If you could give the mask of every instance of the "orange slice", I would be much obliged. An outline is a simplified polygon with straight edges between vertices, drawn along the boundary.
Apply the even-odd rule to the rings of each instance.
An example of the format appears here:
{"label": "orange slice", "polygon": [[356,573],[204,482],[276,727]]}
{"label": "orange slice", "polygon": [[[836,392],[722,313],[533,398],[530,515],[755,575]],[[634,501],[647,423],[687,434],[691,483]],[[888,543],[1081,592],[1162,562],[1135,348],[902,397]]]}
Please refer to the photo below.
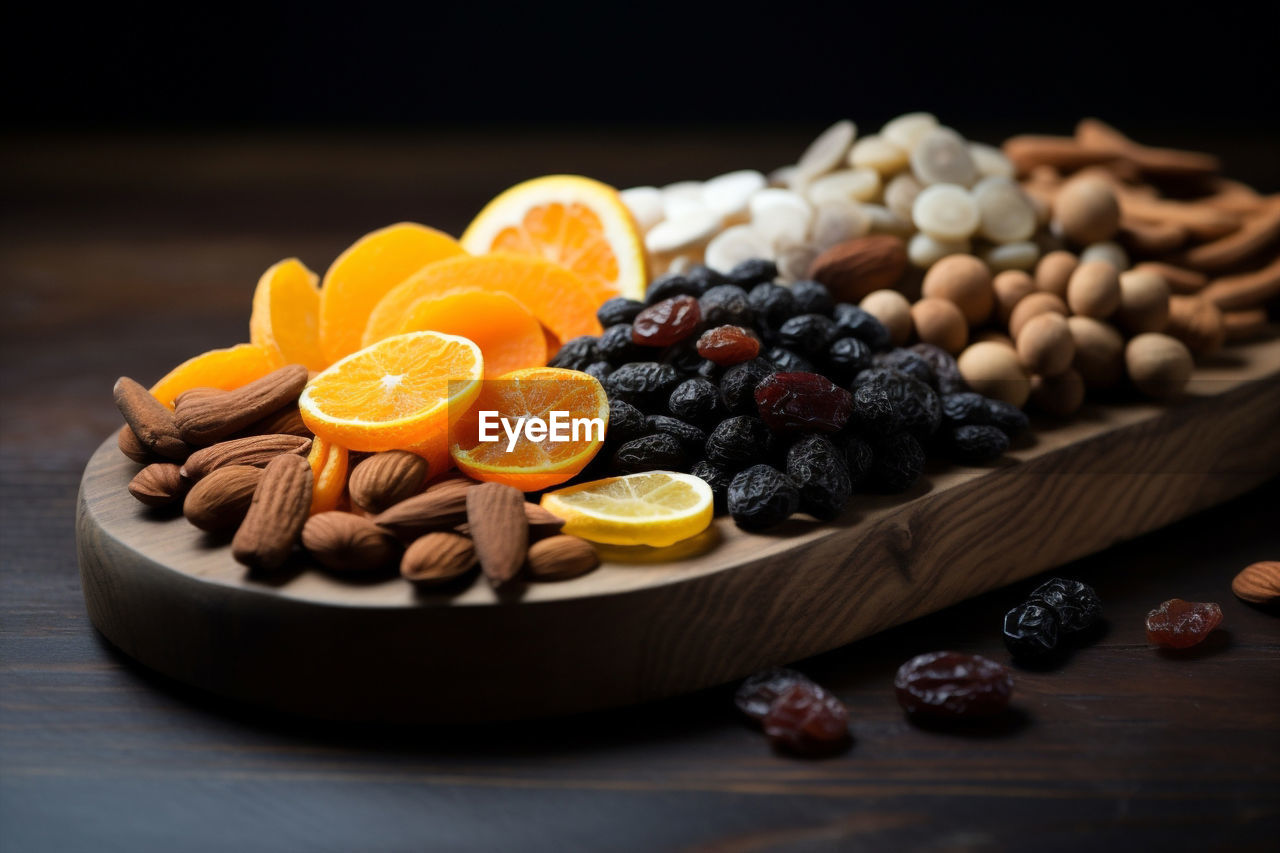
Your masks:
{"label": "orange slice", "polygon": [[349,453],[345,448],[316,435],[307,460],[313,472],[314,482],[310,515],[337,509],[346,488]]}
{"label": "orange slice", "polygon": [[427,458],[433,476],[448,468],[448,432],[450,423],[460,417],[479,393],[484,361],[479,347],[466,338],[426,331],[393,336],[345,357],[312,379],[301,394],[298,405],[304,422],[317,437],[359,451],[409,450]]}
{"label": "orange slice", "polygon": [[196,356],[175,367],[150,389],[151,393],[167,407],[172,408],[176,397],[183,392],[198,387],[211,387],[226,390],[233,390],[265,376],[286,363],[275,349],[257,344],[243,343],[226,349],[211,350]]}
{"label": "orange slice", "polygon": [[383,297],[369,316],[363,339],[366,346],[397,333],[412,307],[421,300],[430,300],[461,291],[477,289],[504,292],[521,303],[562,342],[583,335],[599,335],[602,329],[594,314],[599,304],[579,277],[560,266],[541,259],[507,253],[494,253],[480,257],[462,256],[440,261],[422,269],[395,287]]}
{"label": "orange slice", "polygon": [[325,358],[330,364],[360,348],[362,334],[372,309],[386,293],[424,266],[444,258],[462,254],[463,250],[457,241],[442,232],[414,223],[400,223],[368,234],[357,241],[336,259],[325,274],[320,299],[320,345]]}
{"label": "orange slice", "polygon": [[295,258],[288,258],[270,267],[261,277],[254,294],[250,322],[250,342],[277,350],[284,363],[301,363],[311,370],[322,370],[328,363],[320,351],[318,330],[320,298],[317,276]]}
{"label": "orange slice", "polygon": [[[599,451],[608,422],[609,404],[603,387],[593,376],[575,371],[545,366],[514,371],[496,380],[485,380],[479,395],[466,414],[451,429],[450,455],[458,468],[475,479],[506,484],[527,492],[540,490],[566,481],[581,471]],[[527,434],[518,420],[537,417],[548,427],[541,436]],[[486,413],[487,435],[497,437],[497,441],[481,441],[482,413]],[[506,419],[511,430],[517,433],[514,443],[498,419]],[[565,440],[556,440],[558,431]],[[589,422],[598,418],[599,426]],[[557,420],[565,426],[557,429]]]}
{"label": "orange slice", "polygon": [[423,299],[414,303],[402,322],[399,333],[424,330],[431,330],[465,337],[477,344],[483,353],[485,378],[495,378],[516,369],[545,365],[547,358],[546,341],[540,324],[524,305],[509,295],[500,291],[465,290],[435,299]]}
{"label": "orange slice", "polygon": [[498,250],[539,257],[562,265],[580,276],[590,287],[597,305],[616,294],[643,300],[646,282],[645,255],[641,234],[631,214],[615,189],[592,179],[568,175],[553,175],[530,180],[512,187],[493,199],[469,225],[460,242],[467,251],[479,255]]}

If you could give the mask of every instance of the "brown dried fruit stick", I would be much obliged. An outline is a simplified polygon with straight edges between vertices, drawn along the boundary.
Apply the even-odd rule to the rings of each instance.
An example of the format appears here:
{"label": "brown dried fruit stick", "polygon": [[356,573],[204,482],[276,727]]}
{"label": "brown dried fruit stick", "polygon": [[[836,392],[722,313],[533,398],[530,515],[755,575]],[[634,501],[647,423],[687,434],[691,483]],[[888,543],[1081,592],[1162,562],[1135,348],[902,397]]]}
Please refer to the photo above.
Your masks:
{"label": "brown dried fruit stick", "polygon": [[1197,293],[1207,286],[1209,279],[1204,273],[1160,261],[1145,261],[1133,267],[1137,270],[1149,270],[1157,273],[1163,277],[1169,286],[1172,293],[1185,295]]}
{"label": "brown dried fruit stick", "polygon": [[295,364],[283,367],[238,389],[221,395],[205,394],[194,396],[183,395],[175,403],[174,417],[181,435],[189,443],[204,445],[218,441],[297,400],[307,381],[308,373],[304,366]]}
{"label": "brown dried fruit stick", "polygon": [[1280,256],[1276,256],[1267,266],[1254,271],[1216,278],[1201,294],[1223,309],[1242,309],[1258,307],[1280,296]]}
{"label": "brown dried fruit stick", "polygon": [[1221,171],[1221,162],[1215,155],[1198,152],[1145,146],[1136,142],[1109,125],[1095,118],[1085,118],[1076,125],[1075,138],[1087,150],[1109,153],[1130,161],[1143,173],[1155,177],[1176,178],[1211,177]]}
{"label": "brown dried fruit stick", "polygon": [[1115,155],[1086,148],[1073,138],[1069,137],[1038,135],[1019,135],[1007,139],[1002,146],[1004,154],[1009,158],[1020,175],[1029,174],[1036,166],[1049,166],[1064,172],[1073,172],[1084,167],[1106,163],[1115,159]]}
{"label": "brown dried fruit stick", "polygon": [[1178,262],[1193,268],[1208,272],[1224,270],[1245,262],[1280,239],[1280,203],[1272,203],[1266,210],[1245,219],[1240,229],[1231,234],[1190,249],[1180,256]]}
{"label": "brown dried fruit stick", "polygon": [[365,511],[376,514],[421,492],[429,475],[427,460],[417,455],[403,450],[393,450],[372,455],[355,466],[350,475],[348,486],[352,502]]}
{"label": "brown dried fruit stick", "polygon": [[113,389],[114,401],[140,444],[148,450],[166,458],[181,461],[189,455],[191,449],[181,436],[173,414],[144,387],[130,377],[119,377]]}
{"label": "brown dried fruit stick", "polygon": [[524,563],[528,549],[528,523],[525,515],[523,494],[515,488],[497,483],[482,483],[469,489],[466,494],[467,520],[482,572],[496,589],[514,578]]}
{"label": "brown dried fruit stick", "polygon": [[1267,204],[1267,199],[1250,186],[1238,181],[1222,177],[1217,177],[1208,182],[1209,187],[1213,190],[1212,194],[1199,199],[1200,203],[1225,211],[1240,214],[1248,214],[1258,212]]}
{"label": "brown dried fruit stick", "polygon": [[261,435],[228,440],[198,450],[191,454],[181,468],[183,475],[193,481],[198,481],[217,469],[230,465],[248,465],[263,467],[276,457],[283,454],[292,454],[305,457],[311,449],[312,440],[292,435]]}
{"label": "brown dried fruit stick", "polygon": [[271,571],[283,566],[297,541],[309,514],[313,485],[312,471],[306,459],[293,455],[276,456],[265,468],[248,511],[232,542],[232,556],[252,570]]}
{"label": "brown dried fruit stick", "polygon": [[183,507],[183,514],[192,525],[207,532],[218,534],[233,531],[243,520],[251,504],[253,496],[262,476],[262,469],[244,465],[233,465],[216,470],[195,484],[187,495]]}
{"label": "brown dried fruit stick", "polygon": [[1142,255],[1161,255],[1177,250],[1185,243],[1188,235],[1186,229],[1176,223],[1164,222],[1155,222],[1122,216],[1120,234],[1122,240],[1129,248]]}
{"label": "brown dried fruit stick", "polygon": [[1184,296],[1174,295],[1169,298],[1169,314],[1165,333],[1182,341],[1195,356],[1207,355],[1219,350],[1225,341],[1225,328],[1223,314],[1212,302],[1202,296]]}
{"label": "brown dried fruit stick", "polygon": [[142,503],[151,507],[161,507],[170,505],[182,499],[190,487],[190,483],[181,476],[178,464],[163,462],[151,463],[135,475],[128,487],[129,493]]}
{"label": "brown dried fruit stick", "polygon": [[599,565],[599,559],[592,545],[579,537],[562,534],[535,541],[528,549],[527,562],[530,575],[537,580],[563,580],[579,576],[591,571]]}
{"label": "brown dried fruit stick", "polygon": [[428,531],[450,528],[466,519],[466,493],[474,484],[471,480],[445,479],[431,485],[423,493],[400,502],[374,517],[374,521],[403,540],[411,540]]}
{"label": "brown dried fruit stick", "polygon": [[425,534],[414,541],[406,550],[401,560],[400,570],[403,577],[417,584],[432,585],[448,582],[464,574],[476,565],[477,559],[474,543],[470,539],[455,533],[438,531]]}
{"label": "brown dried fruit stick", "polygon": [[323,566],[337,572],[370,573],[393,564],[400,551],[399,543],[389,532],[367,519],[343,511],[328,511],[311,516],[302,528],[301,540],[304,548]]}
{"label": "brown dried fruit stick", "polygon": [[1227,341],[1242,341],[1251,340],[1261,336],[1268,329],[1268,316],[1266,310],[1261,308],[1222,312]]}

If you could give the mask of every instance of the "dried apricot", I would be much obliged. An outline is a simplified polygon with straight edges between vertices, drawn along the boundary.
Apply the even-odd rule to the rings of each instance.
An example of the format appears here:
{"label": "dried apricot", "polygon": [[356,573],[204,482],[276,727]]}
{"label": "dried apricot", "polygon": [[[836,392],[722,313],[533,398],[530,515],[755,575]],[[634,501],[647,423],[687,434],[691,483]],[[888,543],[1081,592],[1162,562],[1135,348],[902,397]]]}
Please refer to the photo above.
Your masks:
{"label": "dried apricot", "polygon": [[523,304],[505,292],[475,290],[461,291],[436,298],[420,299],[410,308],[397,332],[434,331],[466,337],[479,346],[483,355],[485,378],[494,378],[518,369],[545,365],[547,358],[547,344],[541,325]]}
{"label": "dried apricot", "polygon": [[285,364],[277,350],[259,344],[243,343],[229,348],[211,350],[194,357],[177,366],[151,387],[150,393],[172,410],[176,397],[187,390],[203,387],[233,390],[263,377]]}
{"label": "dried apricot", "polygon": [[279,353],[283,363],[301,363],[311,370],[322,370],[329,364],[321,350],[319,340],[319,321],[320,293],[317,285],[318,277],[294,257],[273,264],[261,277],[254,294],[250,322],[250,339],[252,343],[272,348]]}
{"label": "dried apricot", "polygon": [[313,473],[314,482],[310,515],[337,509],[346,488],[349,454],[346,448],[318,436],[313,441],[308,460]]}

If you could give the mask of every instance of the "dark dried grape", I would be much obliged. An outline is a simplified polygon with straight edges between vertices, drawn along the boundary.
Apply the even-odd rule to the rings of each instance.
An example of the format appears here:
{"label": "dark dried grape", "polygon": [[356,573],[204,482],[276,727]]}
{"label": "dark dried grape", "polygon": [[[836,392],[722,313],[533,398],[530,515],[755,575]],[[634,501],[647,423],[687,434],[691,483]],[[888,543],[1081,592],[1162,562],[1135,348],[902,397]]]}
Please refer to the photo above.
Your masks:
{"label": "dark dried grape", "polygon": [[923,356],[909,349],[898,348],[875,354],[873,361],[876,367],[888,368],[910,376],[934,388],[937,380],[931,365]]}
{"label": "dark dried grape", "polygon": [[644,348],[633,342],[632,335],[632,325],[624,323],[620,323],[606,328],[598,340],[598,349],[602,357],[614,365],[619,365],[644,358]]}
{"label": "dark dried grape", "polygon": [[726,274],[726,278],[732,283],[745,288],[749,288],[760,283],[774,281],[778,275],[776,264],[772,261],[757,258],[742,261]]}
{"label": "dark dried grape", "polygon": [[674,417],[659,415],[649,415],[646,419],[647,425],[652,432],[670,435],[679,441],[686,454],[693,458],[702,454],[707,437],[706,433],[697,427]]}
{"label": "dark dried grape", "polygon": [[967,425],[980,426],[989,425],[990,417],[987,398],[974,392],[967,391],[943,395],[941,399],[943,420],[945,425],[954,427]]}
{"label": "dark dried grape", "polygon": [[644,303],[618,295],[604,302],[598,310],[596,316],[602,327],[606,328],[619,324],[630,324],[644,307]]}
{"label": "dark dried grape", "polygon": [[867,476],[872,466],[874,459],[874,453],[872,447],[866,440],[855,434],[846,434],[839,438],[846,467],[852,485],[855,489]]}
{"label": "dark dried grape", "polygon": [[582,371],[594,377],[603,384],[613,369],[612,365],[604,360],[590,364]]}
{"label": "dark dried grape", "polygon": [[759,354],[760,343],[755,334],[739,326],[720,326],[702,333],[697,342],[697,351],[699,355],[721,366],[728,366],[755,358]]}
{"label": "dark dried grape", "polygon": [[548,362],[549,366],[577,370],[583,370],[589,365],[602,359],[598,346],[598,338],[591,336],[580,336],[563,343],[556,355]]}
{"label": "dark dried grape", "polygon": [[668,399],[668,410],[676,417],[698,426],[712,427],[726,415],[718,387],[707,379],[699,378],[692,378],[684,381],[673,390]]}
{"label": "dark dried grape", "polygon": [[725,467],[704,459],[694,464],[690,470],[691,474],[705,481],[710,487],[713,495],[715,512],[722,512],[726,510],[728,487],[733,477],[733,472]]}
{"label": "dark dried grape", "polygon": [[691,282],[700,287],[702,292],[711,287],[729,283],[728,279],[719,272],[705,265],[696,265],[685,271],[684,276]]}
{"label": "dark dried grape", "polygon": [[760,418],[744,415],[728,417],[715,427],[708,436],[705,446],[705,450],[708,460],[735,472],[768,456],[772,449],[773,436]]}
{"label": "dark dried grape", "polygon": [[919,479],[924,467],[925,453],[919,441],[909,433],[903,432],[884,437],[873,444],[873,461],[867,477],[870,484],[886,492],[895,493],[907,490]]}
{"label": "dark dried grape", "polygon": [[889,331],[878,318],[858,306],[848,303],[839,303],[834,306],[833,317],[837,325],[838,335],[855,337],[865,342],[873,350],[880,350],[888,347],[892,339]]}
{"label": "dark dried grape", "polygon": [[803,432],[834,433],[843,428],[852,413],[852,394],[824,377],[814,373],[779,373],[764,378],[756,387],[754,396],[761,419],[775,432]]}
{"label": "dark dried grape", "polygon": [[776,329],[797,312],[795,299],[790,289],[771,282],[765,282],[753,286],[748,295],[749,303],[753,310],[757,321]]}
{"label": "dark dried grape", "polygon": [[961,375],[955,358],[945,350],[933,344],[921,342],[913,345],[910,349],[925,359],[932,369],[935,379],[933,386],[939,393],[946,394],[964,392],[967,388]]}
{"label": "dark dried grape", "polygon": [[1097,594],[1092,587],[1077,580],[1053,578],[1037,587],[1028,597],[1028,601],[1038,603],[1054,611],[1058,619],[1060,630],[1065,633],[1071,633],[1083,631],[1096,623],[1101,616],[1101,605]]}
{"label": "dark dried grape", "polygon": [[692,296],[680,295],[654,303],[640,312],[632,324],[632,340],[639,345],[653,347],[663,347],[677,343],[692,335],[700,324],[702,317],[698,299]]}
{"label": "dark dried grape", "polygon": [[609,397],[617,397],[642,409],[656,410],[662,406],[681,379],[675,368],[670,365],[651,362],[633,362],[619,366],[604,383]]}
{"label": "dark dried grape", "polygon": [[803,280],[794,282],[790,287],[797,309],[797,313],[808,313],[819,314],[830,317],[834,310],[834,302],[827,288],[819,282],[810,280]]}
{"label": "dark dried grape", "polygon": [[710,287],[699,299],[701,315],[707,327],[726,325],[733,325],[745,327],[752,327],[754,320],[754,313],[750,306],[747,294],[743,288],[733,284]]}
{"label": "dark dried grape", "polygon": [[947,437],[947,450],[950,457],[957,462],[971,465],[985,463],[1001,456],[1009,448],[1009,438],[1004,432],[994,426],[974,425],[965,425],[951,429]]}
{"label": "dark dried grape", "polygon": [[697,353],[695,338],[691,337],[660,351],[659,359],[660,363],[669,364],[675,368],[682,378],[687,378],[697,375],[702,365],[707,362]]}
{"label": "dark dried grape", "polygon": [[1005,614],[1002,632],[1005,645],[1014,659],[1029,661],[1045,658],[1056,652],[1058,647],[1059,621],[1054,611],[1048,607],[1038,603],[1028,601],[1018,605]]}
{"label": "dark dried grape", "polygon": [[756,464],[738,473],[730,483],[727,502],[729,512],[738,526],[747,530],[762,530],[776,525],[786,520],[798,509],[799,495],[797,488],[784,473],[768,465]]}
{"label": "dark dried grape", "polygon": [[866,343],[855,337],[843,337],[833,341],[826,354],[826,372],[835,379],[846,382],[871,365],[872,357],[871,349]]}
{"label": "dark dried grape", "polygon": [[816,684],[807,681],[793,684],[773,702],[762,722],[764,732],[774,746],[803,755],[819,755],[828,754],[844,749],[850,741],[848,709],[841,701]]}
{"label": "dark dried grape", "polygon": [[772,364],[759,358],[730,367],[724,371],[720,381],[721,397],[727,411],[732,414],[756,414],[756,407],[754,393],[757,386],[764,378],[776,371]]}
{"label": "dark dried grape", "polygon": [[1146,630],[1149,643],[1162,648],[1183,649],[1199,644],[1221,623],[1223,616],[1220,605],[1209,602],[1193,602],[1175,598],[1164,602],[1156,609],[1149,612],[1146,619]]}
{"label": "dark dried grape", "polygon": [[799,489],[800,497],[800,509],[821,520],[831,519],[840,513],[848,502],[852,493],[852,486],[842,453],[831,440],[820,436],[807,436],[798,440],[788,451],[786,459],[786,472]]}
{"label": "dark dried grape", "polygon": [[696,372],[696,376],[707,380],[718,385],[722,371],[722,369],[713,362],[703,359]]}
{"label": "dark dried grape", "polygon": [[814,366],[809,360],[790,350],[780,347],[773,347],[765,354],[765,358],[776,367],[778,371],[793,372],[814,372]]}
{"label": "dark dried grape", "polygon": [[778,340],[785,347],[801,353],[812,358],[819,359],[825,355],[828,348],[837,336],[836,324],[831,318],[818,314],[801,314],[786,320],[778,330]]}
{"label": "dark dried grape", "polygon": [[616,469],[626,473],[636,473],[655,470],[683,470],[687,463],[687,456],[678,440],[671,435],[658,433],[631,440],[618,447],[613,456],[613,464]]}
{"label": "dark dried grape", "polygon": [[758,722],[763,720],[776,699],[797,683],[812,683],[807,677],[796,671],[785,668],[774,668],[759,672],[745,679],[736,692],[734,698],[735,705],[743,714]]}
{"label": "dark dried grape", "polygon": [[941,422],[941,403],[936,393],[926,383],[889,369],[874,369],[860,373],[856,381],[860,381],[853,393],[853,421],[861,431],[869,435],[883,435],[904,431],[910,432],[918,438],[926,438],[936,431]]}
{"label": "dark dried grape", "polygon": [[699,285],[682,275],[673,273],[669,273],[658,278],[651,282],[646,292],[645,304],[652,305],[673,297],[685,295],[697,298],[701,295],[702,289]]}
{"label": "dark dried grape", "polygon": [[1025,413],[1019,408],[1001,400],[987,399],[989,424],[1001,428],[1011,439],[1029,428],[1029,420]]}
{"label": "dark dried grape", "polygon": [[920,655],[903,664],[898,670],[894,682],[896,698],[903,709],[913,716],[947,721],[961,719],[990,717],[1003,713],[1009,704],[1013,686],[1012,676],[1005,667],[987,658],[977,655],[943,651]]}
{"label": "dark dried grape", "polygon": [[624,443],[633,439],[648,435],[651,431],[644,415],[639,409],[627,402],[617,399],[609,399],[609,420],[607,432],[607,437],[611,442]]}

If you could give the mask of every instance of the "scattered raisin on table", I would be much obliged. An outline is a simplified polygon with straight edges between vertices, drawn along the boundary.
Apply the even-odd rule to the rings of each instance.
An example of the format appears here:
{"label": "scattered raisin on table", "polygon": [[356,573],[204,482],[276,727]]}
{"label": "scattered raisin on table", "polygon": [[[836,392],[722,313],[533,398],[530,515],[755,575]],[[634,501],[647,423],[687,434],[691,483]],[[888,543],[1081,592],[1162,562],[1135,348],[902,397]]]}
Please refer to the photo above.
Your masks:
{"label": "scattered raisin on table", "polygon": [[607,327],[598,339],[597,346],[599,352],[602,357],[614,365],[619,365],[639,359],[644,358],[644,348],[634,342],[632,338],[632,326],[628,323],[619,323]]}
{"label": "scattered raisin on table", "polygon": [[814,366],[812,362],[791,350],[781,347],[773,347],[765,354],[765,359],[775,366],[778,371],[789,372],[814,372]]}
{"label": "scattered raisin on table", "polygon": [[764,732],[774,746],[803,755],[816,755],[827,754],[844,749],[850,742],[848,709],[840,700],[815,683],[805,681],[793,684],[773,702],[762,722]]}
{"label": "scattered raisin on table", "polygon": [[668,399],[668,409],[672,415],[695,425],[705,427],[713,426],[725,416],[726,411],[721,400],[719,388],[709,380],[695,377],[683,381],[672,391]]}
{"label": "scattered raisin on table", "polygon": [[621,443],[650,434],[650,429],[645,416],[639,409],[627,402],[616,399],[610,399],[609,404],[610,413],[607,434],[608,439],[612,442]]}
{"label": "scattered raisin on table", "polygon": [[707,438],[706,434],[702,429],[674,417],[659,415],[650,415],[645,419],[652,432],[669,435],[677,439],[686,453],[693,457],[701,455]]}
{"label": "scattered raisin on table", "polygon": [[1077,580],[1053,578],[1040,585],[1029,595],[1028,600],[1040,604],[1053,610],[1058,619],[1060,630],[1065,633],[1075,633],[1087,629],[1101,618],[1101,605],[1099,597],[1092,587]]}
{"label": "scattered raisin on table", "polygon": [[752,258],[740,262],[727,273],[725,277],[732,283],[741,287],[750,287],[760,283],[774,281],[778,275],[777,265],[772,261],[759,258]]}
{"label": "scattered raisin on table", "polygon": [[789,448],[786,458],[786,473],[797,486],[800,496],[800,509],[821,520],[831,520],[844,509],[852,494],[852,485],[842,453],[831,440],[824,436],[803,436]]}
{"label": "scattered raisin on table", "polygon": [[776,432],[801,432],[834,433],[843,428],[850,418],[853,409],[852,394],[825,377],[815,373],[787,373],[779,372],[766,377],[756,386],[754,393],[755,400],[761,419]]}
{"label": "scattered raisin on table", "polygon": [[721,366],[729,366],[755,358],[760,352],[760,341],[753,332],[738,326],[720,326],[703,333],[697,341],[697,351],[699,355]]}
{"label": "scattered raisin on table", "polygon": [[756,387],[766,377],[775,372],[774,366],[763,359],[757,358],[733,366],[725,370],[720,381],[720,389],[721,397],[727,411],[733,414],[755,414],[757,410],[754,395]]}
{"label": "scattered raisin on table", "polygon": [[966,464],[981,464],[999,457],[1009,448],[1009,438],[1006,433],[994,426],[975,425],[964,425],[951,429],[947,442],[949,455],[955,461]]}
{"label": "scattered raisin on table", "polygon": [[695,463],[690,470],[691,474],[705,481],[711,488],[714,501],[714,508],[716,512],[724,512],[727,507],[727,496],[729,484],[735,473],[723,466],[706,459],[703,459]]}
{"label": "scattered raisin on table", "polygon": [[919,441],[911,433],[901,432],[879,439],[873,446],[873,456],[867,479],[870,484],[885,492],[894,493],[905,491],[913,486],[922,474],[925,462],[925,452]]}
{"label": "scattered raisin on table", "polygon": [[1027,661],[1048,657],[1058,650],[1059,632],[1059,619],[1053,610],[1039,603],[1027,601],[1011,609],[1005,614],[1002,635],[1006,647],[1015,659]]}
{"label": "scattered raisin on table", "polygon": [[775,668],[759,672],[745,679],[735,693],[734,700],[736,707],[745,715],[758,722],[763,721],[774,701],[797,683],[810,683],[810,679],[797,671],[785,668]]}
{"label": "scattered raisin on table", "polygon": [[741,415],[727,418],[719,423],[711,432],[706,441],[705,448],[707,459],[735,472],[768,456],[772,448],[773,438],[771,432],[762,420],[753,416]]}
{"label": "scattered raisin on table", "polygon": [[919,655],[903,664],[897,671],[894,686],[898,701],[905,711],[913,716],[943,720],[954,720],[995,716],[1006,711],[1012,693],[1013,681],[1009,671],[1003,666],[980,655],[943,651]]}
{"label": "scattered raisin on table", "polygon": [[763,282],[752,287],[748,294],[748,299],[757,321],[765,324],[771,328],[776,329],[797,312],[795,299],[789,288],[770,282]]}
{"label": "scattered raisin on table", "polygon": [[700,324],[702,316],[698,298],[687,295],[679,295],[653,304],[641,311],[632,323],[631,332],[632,339],[636,344],[653,347],[664,347],[681,341],[693,334]]}
{"label": "scattered raisin on table", "polygon": [[747,292],[741,287],[735,284],[713,286],[704,292],[699,300],[701,315],[708,327],[731,325],[750,327],[754,324],[754,313],[750,305]]}
{"label": "scattered raisin on table", "polygon": [[612,397],[617,397],[640,408],[650,407],[665,402],[681,379],[675,368],[670,365],[651,362],[632,362],[619,366],[608,378],[605,384],[606,392]]}
{"label": "scattered raisin on table", "polygon": [[838,335],[837,326],[831,318],[818,314],[809,313],[796,315],[785,321],[778,330],[778,340],[784,347],[813,358],[820,358],[826,354],[828,348]]}
{"label": "scattered raisin on table", "polygon": [[646,292],[645,304],[650,305],[678,296],[688,296],[699,297],[703,290],[700,285],[680,274],[670,273],[657,278],[651,282]]}
{"label": "scattered raisin on table", "polygon": [[644,307],[644,303],[636,300],[621,296],[616,296],[603,303],[597,312],[597,318],[603,328],[607,328],[614,325],[631,323]]}
{"label": "scattered raisin on table", "polygon": [[768,465],[758,464],[739,472],[730,483],[727,502],[729,512],[737,525],[747,530],[760,530],[775,526],[786,520],[797,510],[799,503],[799,494],[794,483],[782,472]]}
{"label": "scattered raisin on table", "polygon": [[808,313],[819,314],[830,317],[834,310],[834,302],[827,288],[819,282],[808,280],[801,280],[792,284],[790,289],[796,306],[797,313]]}
{"label": "scattered raisin on table", "polygon": [[679,441],[673,436],[663,433],[644,436],[624,443],[614,452],[613,463],[616,468],[626,473],[637,473],[655,470],[670,470],[681,471],[686,467],[687,457]]}
{"label": "scattered raisin on table", "polygon": [[580,336],[563,343],[554,357],[548,362],[549,366],[575,370],[582,370],[592,363],[602,360],[598,347],[597,337],[591,336]]}
{"label": "scattered raisin on table", "polygon": [[1199,644],[1221,623],[1223,616],[1220,605],[1210,602],[1193,602],[1175,598],[1164,602],[1156,609],[1149,612],[1146,619],[1147,641],[1156,646],[1174,649],[1184,649]]}
{"label": "scattered raisin on table", "polygon": [[864,341],[873,350],[885,349],[890,345],[891,336],[889,331],[878,318],[858,306],[848,303],[837,303],[834,309],[833,315],[839,336],[852,336]]}

